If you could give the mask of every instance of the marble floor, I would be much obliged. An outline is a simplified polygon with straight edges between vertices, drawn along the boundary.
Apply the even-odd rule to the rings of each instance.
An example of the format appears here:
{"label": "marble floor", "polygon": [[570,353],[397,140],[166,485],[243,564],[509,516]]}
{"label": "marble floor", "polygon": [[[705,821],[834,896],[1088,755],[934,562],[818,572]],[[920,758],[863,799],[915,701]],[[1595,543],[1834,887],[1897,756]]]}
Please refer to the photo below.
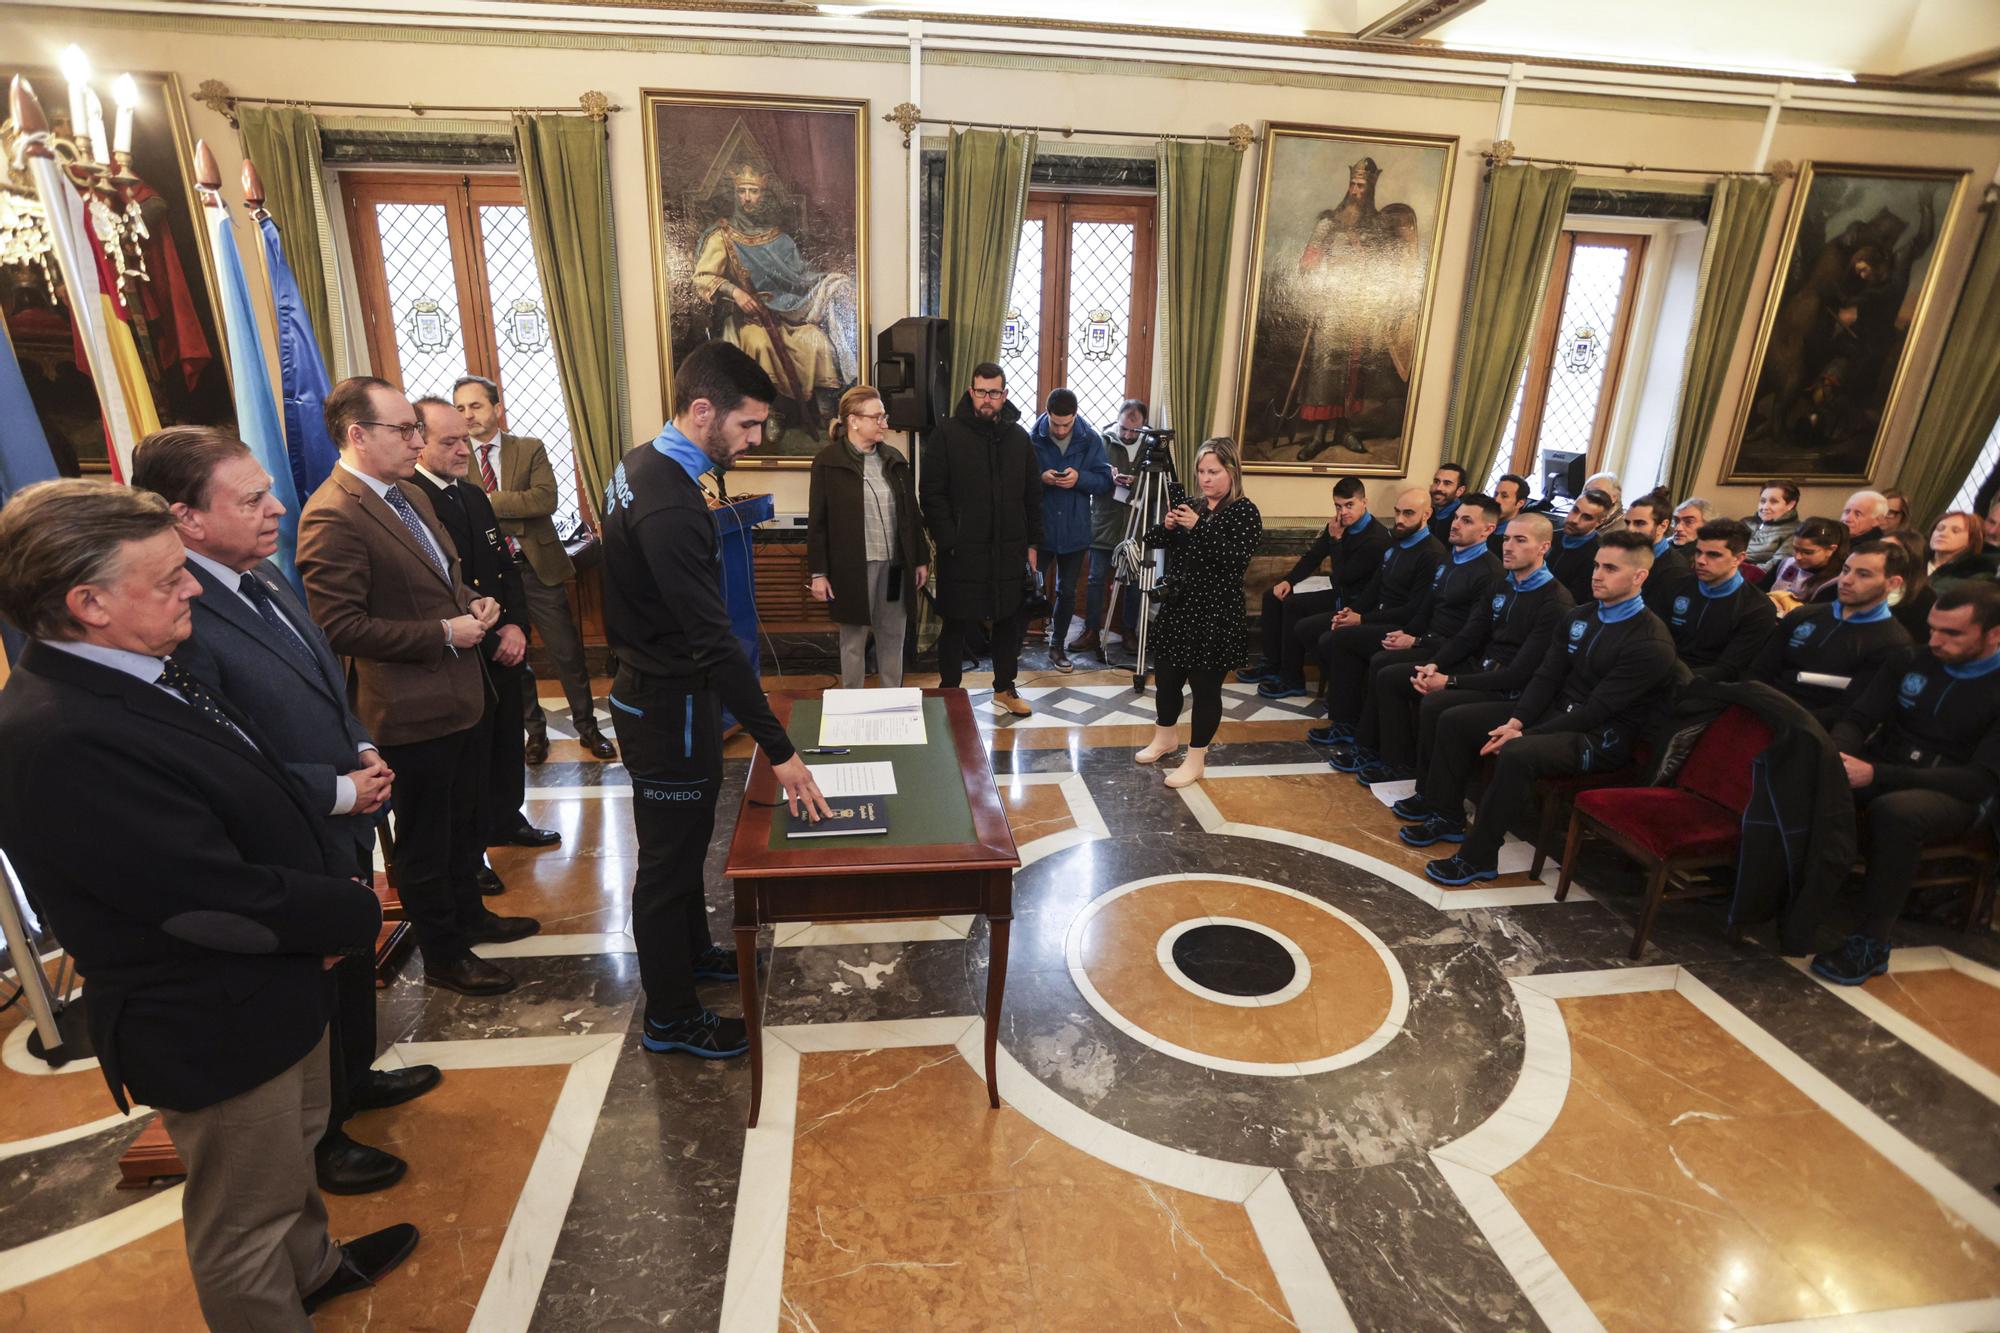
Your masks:
{"label": "marble floor", "polygon": [[[439,1063],[445,1082],[425,1099],[356,1118],[351,1133],[407,1157],[409,1176],[381,1194],[330,1201],[339,1235],[414,1220],[425,1242],[382,1286],[323,1311],[320,1328],[545,1330],[1290,1329],[1811,1330],[1826,1333],[1966,1333],[2000,1325],[2000,938],[1955,929],[1949,903],[1915,904],[1889,974],[1851,991],[1822,984],[1758,934],[1732,945],[1718,899],[1668,904],[1636,963],[1625,958],[1638,912],[1638,875],[1614,856],[1585,854],[1568,901],[1553,902],[1556,865],[1530,875],[1531,847],[1510,840],[1499,880],[1456,891],[1429,883],[1385,806],[1401,793],[1332,773],[1300,739],[1314,709],[1232,686],[1206,780],[1177,793],[1131,759],[1151,720],[1123,671],[1052,673],[1031,653],[1021,682],[1035,715],[1011,722],[984,705],[991,678],[967,675],[1021,858],[994,1111],[982,1086],[988,926],[977,918],[782,926],[764,936],[766,1077],[759,1128],[746,1132],[748,1064],[647,1055],[637,1042],[641,997],[629,926],[635,849],[624,769],[583,753],[558,707],[550,762],[530,772],[529,817],[565,835],[552,850],[495,849],[505,911],[538,915],[543,934],[487,952],[523,982],[512,995],[479,1000],[426,989],[408,968],[380,993],[382,1063]],[[93,1065],[51,1073],[29,1054],[19,1009],[0,1017],[0,1329],[200,1329],[181,1245],[178,1188],[119,1190],[116,1160],[149,1117],[117,1115]],[[710,919],[726,939],[729,808],[709,857]],[[736,1011],[734,985],[707,989],[717,1010]],[[817,689],[826,678],[791,676],[771,688]],[[735,741],[727,772],[739,785],[747,750]]]}

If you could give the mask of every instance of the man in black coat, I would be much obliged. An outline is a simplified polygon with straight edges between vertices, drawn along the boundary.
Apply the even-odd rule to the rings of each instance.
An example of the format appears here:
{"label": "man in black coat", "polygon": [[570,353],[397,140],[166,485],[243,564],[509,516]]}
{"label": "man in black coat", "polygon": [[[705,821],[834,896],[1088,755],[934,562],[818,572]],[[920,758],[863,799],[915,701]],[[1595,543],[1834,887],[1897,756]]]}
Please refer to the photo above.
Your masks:
{"label": "man in black coat", "polygon": [[24,488],[0,513],[0,615],[32,638],[0,699],[0,843],[80,972],[100,1067],[121,1109],[135,1101],[157,1107],[188,1172],[182,1204],[189,1264],[209,1327],[309,1331],[312,1308],[375,1281],[415,1248],[416,1228],[402,1223],[340,1247],[331,1241],[308,1147],[324,1132],[330,1083],[326,993],[321,974],[329,958],[371,954],[381,917],[374,894],[350,877],[351,854],[327,844],[323,814],[311,804],[253,723],[170,654],[188,637],[198,582],[187,570],[172,511],[158,495],[101,481],[65,479]]}
{"label": "man in black coat", "polygon": [[1569,589],[1578,605],[1595,600],[1591,589],[1600,535],[1599,530],[1617,504],[1608,493],[1598,489],[1586,489],[1575,501],[1552,548],[1548,563],[1556,578]]}
{"label": "man in black coat", "polygon": [[[292,588],[270,565],[284,508],[271,492],[271,478],[238,438],[214,428],[179,426],[152,433],[138,444],[132,483],[167,500],[201,594],[192,604],[192,634],[174,656],[251,718],[321,819],[330,847],[345,859],[341,871],[365,882],[372,877],[375,819],[391,793],[393,774],[347,703],[341,666]],[[430,1090],[441,1078],[435,1065],[376,1072],[377,1033],[372,955],[343,960],[325,975],[332,992],[332,1082],[328,1127],[315,1152],[318,1184],[329,1193],[356,1194],[388,1187],[405,1175],[401,1158],[351,1139],[342,1128],[353,1111],[397,1105]]]}
{"label": "man in black coat", "polygon": [[1664,621],[1670,611],[1676,588],[1691,573],[1690,546],[1675,545],[1671,503],[1663,492],[1656,491],[1632,502],[1625,512],[1625,528],[1653,542],[1654,564],[1641,594],[1646,606]]}
{"label": "man in black coat", "polygon": [[1831,728],[1868,690],[1878,672],[1900,673],[1915,651],[1909,634],[1893,616],[1888,598],[1901,591],[1909,566],[1908,554],[1899,542],[1886,540],[1867,543],[1849,553],[1837,583],[1836,602],[1800,605],[1778,623],[1745,678],[1770,684],[1808,710],[1821,726]]}
{"label": "man in black coat", "polygon": [[923,446],[919,485],[920,505],[937,554],[934,584],[936,603],[942,622],[937,643],[941,686],[955,689],[961,682],[966,631],[974,622],[991,621],[995,706],[1017,717],[1033,711],[1016,690],[1015,678],[1023,632],[1024,585],[1028,572],[1036,569],[1035,547],[1042,539],[1042,488],[1032,443],[1019,422],[1020,412],[1006,400],[1004,371],[995,363],[984,363],[974,368],[971,386],[952,415]]}

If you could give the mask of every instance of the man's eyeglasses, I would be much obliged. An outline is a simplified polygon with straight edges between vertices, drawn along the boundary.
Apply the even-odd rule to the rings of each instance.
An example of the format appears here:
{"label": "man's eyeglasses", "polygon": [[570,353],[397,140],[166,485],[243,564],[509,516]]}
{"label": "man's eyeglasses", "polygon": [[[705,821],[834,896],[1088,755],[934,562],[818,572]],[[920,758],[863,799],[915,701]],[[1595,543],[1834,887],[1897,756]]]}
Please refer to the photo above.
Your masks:
{"label": "man's eyeglasses", "polygon": [[395,423],[365,420],[358,423],[363,425],[383,428],[392,430],[398,433],[400,439],[406,442],[422,431],[422,423]]}
{"label": "man's eyeglasses", "polygon": [[993,389],[985,390],[974,388],[969,391],[973,398],[989,400],[998,400],[1005,398],[1005,389]]}

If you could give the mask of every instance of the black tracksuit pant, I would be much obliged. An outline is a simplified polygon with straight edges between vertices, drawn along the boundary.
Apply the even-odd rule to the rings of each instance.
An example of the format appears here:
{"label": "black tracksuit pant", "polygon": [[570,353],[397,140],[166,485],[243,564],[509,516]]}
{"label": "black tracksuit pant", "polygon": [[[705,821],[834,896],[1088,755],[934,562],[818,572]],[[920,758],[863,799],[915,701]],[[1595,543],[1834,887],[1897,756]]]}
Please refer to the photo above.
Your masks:
{"label": "black tracksuit pant", "polygon": [[1324,675],[1323,683],[1330,722],[1358,723],[1365,705],[1371,664],[1383,650],[1380,642],[1384,637],[1397,630],[1398,626],[1386,624],[1360,624],[1327,631],[1319,636],[1317,650]]}
{"label": "black tracksuit pant", "polygon": [[[1423,763],[1434,761],[1439,752],[1441,723],[1455,710],[1471,705],[1510,702],[1508,696],[1498,692],[1451,688],[1421,698],[1416,708],[1413,739],[1405,733],[1392,734],[1392,728],[1403,728],[1409,725],[1404,714],[1385,711],[1379,723],[1382,731],[1382,740],[1378,751],[1385,760],[1422,767]],[[1399,757],[1397,751],[1407,744],[1408,758]],[[1452,809],[1443,811],[1456,819],[1461,811]]]}
{"label": "black tracksuit pant", "polygon": [[1864,915],[1863,930],[1870,937],[1886,942],[1906,902],[1919,867],[1921,850],[1926,844],[1952,841],[1968,833],[1981,818],[1981,809],[1951,794],[1918,788],[1905,788],[1872,794],[1872,787],[1856,791],[1865,863],[1863,882]]}
{"label": "black tracksuit pant", "polygon": [[1414,719],[1413,702],[1416,694],[1409,681],[1417,666],[1431,659],[1437,649],[1437,641],[1425,639],[1408,649],[1379,651],[1369,661],[1361,711],[1355,734],[1357,742],[1391,762],[1407,764],[1413,762],[1404,746],[1405,756],[1392,759],[1383,749],[1385,711],[1403,714],[1407,720],[1401,723],[1406,733]]}
{"label": "black tracksuit pant", "polygon": [[[1284,684],[1303,687],[1306,653],[1327,628],[1326,622],[1337,607],[1339,593],[1330,590],[1303,593],[1295,592],[1281,601],[1267,590],[1263,597],[1260,626],[1264,666],[1279,669]],[[1301,637],[1302,621],[1318,616],[1322,622],[1312,629],[1310,639]]]}
{"label": "black tracksuit pant", "polygon": [[[1467,838],[1458,853],[1472,866],[1489,869],[1497,866],[1497,853],[1509,830],[1524,823],[1534,804],[1536,785],[1542,778],[1614,771],[1630,761],[1633,742],[1613,727],[1597,732],[1558,732],[1523,735],[1499,749]],[[1479,754],[1489,732],[1515,714],[1513,700],[1456,707],[1445,714],[1438,728],[1438,745],[1418,792],[1432,808],[1453,819],[1461,819],[1466,790],[1481,761]]]}

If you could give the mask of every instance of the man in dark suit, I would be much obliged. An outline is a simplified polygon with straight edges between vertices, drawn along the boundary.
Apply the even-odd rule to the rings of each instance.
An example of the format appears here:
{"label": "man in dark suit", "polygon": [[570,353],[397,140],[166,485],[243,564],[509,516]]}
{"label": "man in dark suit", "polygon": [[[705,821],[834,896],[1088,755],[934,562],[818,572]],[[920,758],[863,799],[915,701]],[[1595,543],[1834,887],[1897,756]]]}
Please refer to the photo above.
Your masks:
{"label": "man in dark suit", "polygon": [[260,729],[171,655],[188,635],[199,584],[186,569],[172,511],[158,495],[101,481],[64,479],[23,488],[0,513],[0,615],[31,638],[0,698],[0,843],[85,978],[84,995],[100,1067],[121,1110],[134,1101],[158,1108],[188,1173],[182,1202],[187,1255],[208,1327],[310,1332],[310,1310],[375,1282],[416,1247],[417,1229],[401,1223],[339,1247],[331,1239],[309,1149],[326,1127],[330,1059],[323,968],[329,960],[370,955],[381,920],[374,894],[348,876],[350,856],[326,843],[324,819],[281,765]]}
{"label": "man in dark suit", "polygon": [[[366,882],[371,878],[376,814],[390,796],[393,775],[364,729],[347,708],[340,666],[293,590],[267,563],[276,549],[283,504],[271,493],[271,479],[246,446],[224,430],[183,426],[158,431],[140,441],[132,483],[167,500],[202,595],[193,603],[193,634],[175,656],[251,718],[322,819],[330,846],[345,859],[344,872]],[[377,1036],[372,955],[345,959],[326,975],[332,991],[332,1104],[326,1133],[315,1151],[319,1184],[328,1193],[357,1194],[387,1187],[402,1178],[407,1166],[399,1157],[351,1140],[342,1127],[353,1111],[396,1105],[430,1090],[441,1078],[435,1065],[376,1072]]]}
{"label": "man in dark suit", "polygon": [[[435,512],[461,554],[462,577],[475,594],[493,598],[501,605],[500,622],[482,645],[494,689],[492,703],[481,723],[487,734],[489,761],[481,805],[480,827],[487,843],[549,848],[561,842],[559,831],[532,827],[522,810],[525,790],[524,743],[520,720],[529,617],[522,572],[505,541],[486,494],[468,480],[471,456],[469,437],[461,412],[439,397],[425,397],[415,403],[425,428],[414,481],[430,498]],[[490,867],[482,878],[482,888],[489,893],[505,889]]]}
{"label": "man in dark suit", "polygon": [[342,451],[339,464],[302,509],[297,560],[312,612],[335,652],[350,658],[354,708],[396,774],[392,870],[422,955],[426,982],[466,994],[503,994],[516,984],[507,972],[472,953],[474,943],[515,941],[540,929],[531,917],[500,917],[485,909],[476,877],[484,859],[477,806],[486,760],[482,719],[490,686],[476,650],[501,615],[497,601],[474,595],[461,580],[456,549],[437,522],[427,495],[409,482],[421,444],[416,410],[398,390],[380,379],[356,376],[337,385],[324,402],[330,433]]}
{"label": "man in dark suit", "polygon": [[[542,440],[506,433],[500,387],[486,376],[466,375],[454,382],[453,401],[465,419],[475,456],[471,474],[487,493],[504,532],[528,567],[523,584],[533,626],[547,649],[567,699],[580,744],[597,760],[614,761],[619,753],[597,724],[584,650],[566,588],[575,568],[552,519],[559,499],[557,479]],[[523,720],[527,729],[526,762],[537,765],[547,761],[548,748],[546,723],[532,673],[528,669],[523,692]]]}

